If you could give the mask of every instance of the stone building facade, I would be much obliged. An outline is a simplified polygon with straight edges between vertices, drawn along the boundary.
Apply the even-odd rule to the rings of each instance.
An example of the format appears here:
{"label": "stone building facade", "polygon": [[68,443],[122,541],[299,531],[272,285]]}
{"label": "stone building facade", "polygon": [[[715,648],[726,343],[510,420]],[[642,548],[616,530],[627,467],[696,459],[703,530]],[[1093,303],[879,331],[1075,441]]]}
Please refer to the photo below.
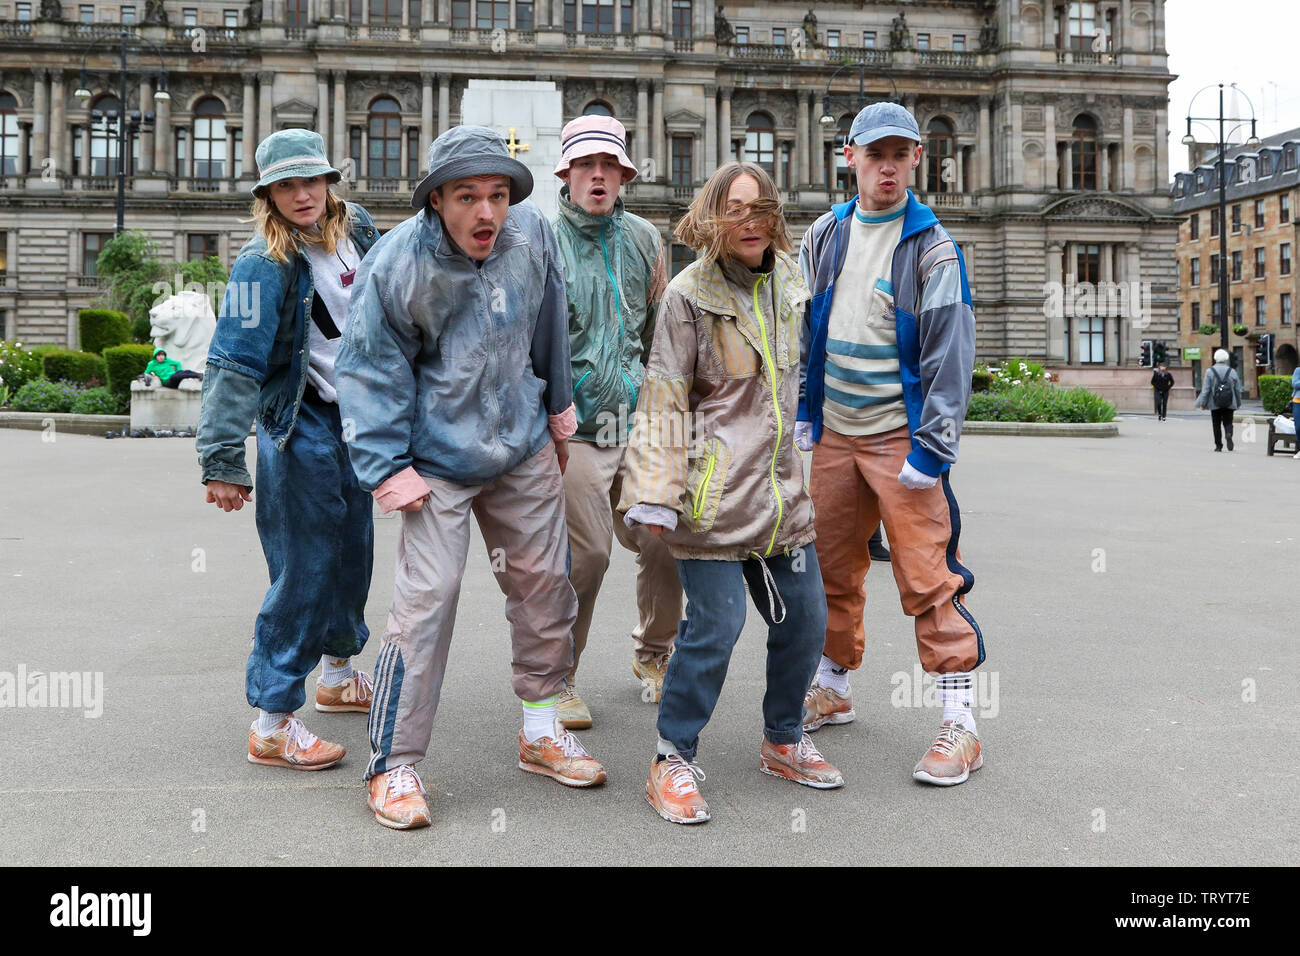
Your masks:
{"label": "stone building facade", "polygon": [[[462,90],[471,78],[551,80],[563,91],[564,118],[606,109],[624,120],[643,176],[625,192],[629,207],[660,225],[666,237],[702,181],[731,156],[751,157],[773,171],[795,235],[851,189],[839,152],[862,87],[867,101],[895,96],[917,115],[927,152],[911,188],[940,215],[965,251],[978,319],[978,357],[986,362],[1021,354],[1115,386],[1136,363],[1142,324],[1174,338],[1178,314],[1173,255],[1177,229],[1166,182],[1167,83],[1163,0],[1052,3],[1047,0],[946,0],[942,2],[741,2],[719,6],[709,0],[271,0],[148,0],[142,5],[0,0],[0,236],[5,244],[0,303],[6,337],[73,342],[76,311],[95,295],[94,253],[114,227],[117,163],[114,138],[120,21],[129,19],[131,69],[148,72],[165,63],[170,102],[153,104],[156,76],[137,72],[129,80],[127,109],[156,110],[154,125],[134,135],[126,179],[126,226],[152,235],[174,259],[213,252],[229,263],[249,233],[245,222],[257,140],[276,129],[301,125],[321,131],[336,163],[351,160],[346,195],[366,205],[386,228],[410,213],[405,203],[430,139],[453,124],[487,119],[459,114]],[[1141,302],[1053,306],[1050,291],[1076,281],[1140,283]],[[90,101],[76,98],[86,49]],[[674,247],[674,266],[689,262],[690,251]]]}
{"label": "stone building facade", "polygon": [[[1210,335],[1200,334],[1200,327],[1220,324],[1219,281],[1220,238],[1226,238],[1229,324],[1247,326],[1245,336],[1230,330],[1229,345],[1248,392],[1257,395],[1259,374],[1291,374],[1300,361],[1296,311],[1300,291],[1295,258],[1300,245],[1300,128],[1265,138],[1259,146],[1231,148],[1225,151],[1226,236],[1220,236],[1217,155],[1213,153],[1189,170],[1176,174],[1173,187],[1174,210],[1181,218],[1177,248],[1180,293],[1179,348],[1200,350],[1199,358],[1189,360],[1199,385],[1201,371],[1213,364],[1212,352],[1222,343],[1218,328]],[[1272,335],[1272,361],[1261,366],[1254,360],[1262,335]]]}

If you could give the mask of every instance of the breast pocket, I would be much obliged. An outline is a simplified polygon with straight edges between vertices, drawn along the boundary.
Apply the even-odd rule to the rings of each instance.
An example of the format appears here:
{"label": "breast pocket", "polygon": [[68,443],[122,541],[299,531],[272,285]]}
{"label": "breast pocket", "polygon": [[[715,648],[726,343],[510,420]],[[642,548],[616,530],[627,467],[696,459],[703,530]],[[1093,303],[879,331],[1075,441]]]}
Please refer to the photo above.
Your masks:
{"label": "breast pocket", "polygon": [[895,321],[895,307],[892,283],[885,279],[881,278],[876,280],[869,301],[866,321],[869,326],[878,327],[892,326]]}
{"label": "breast pocket", "polygon": [[740,379],[758,375],[760,368],[760,356],[740,330],[735,319],[726,315],[714,316],[711,332],[711,344],[722,375],[729,379]]}

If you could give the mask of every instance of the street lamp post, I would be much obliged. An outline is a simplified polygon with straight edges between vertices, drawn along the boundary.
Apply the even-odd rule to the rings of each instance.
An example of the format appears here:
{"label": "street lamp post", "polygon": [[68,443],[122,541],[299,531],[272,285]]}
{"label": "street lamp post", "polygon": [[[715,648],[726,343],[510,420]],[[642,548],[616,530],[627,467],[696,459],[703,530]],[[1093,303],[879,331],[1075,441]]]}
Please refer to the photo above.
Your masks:
{"label": "street lamp post", "polygon": [[[1192,134],[1192,122],[1210,123],[1217,120],[1217,137],[1216,176],[1218,187],[1219,238],[1219,309],[1221,348],[1230,355],[1228,364],[1232,365],[1232,354],[1229,348],[1228,324],[1229,320],[1229,292],[1228,263],[1226,245],[1227,232],[1226,203],[1226,137],[1248,121],[1252,132],[1244,144],[1248,146],[1260,145],[1260,141],[1256,134],[1256,121],[1252,102],[1234,84],[1230,84],[1246,101],[1251,110],[1251,117],[1229,117],[1224,114],[1224,83],[1218,83],[1218,112],[1217,116],[1201,117],[1191,115],[1190,111],[1197,96],[1212,86],[1205,87],[1192,97],[1187,118],[1187,132],[1180,142],[1185,145],[1195,145],[1196,141]],[[1233,129],[1225,135],[1226,122],[1236,123]]]}
{"label": "street lamp post", "polygon": [[[158,56],[159,66],[157,73],[158,86],[154,94],[156,103],[171,100],[166,88],[166,71],[161,50],[151,41],[122,29],[119,34],[118,97],[119,102],[116,137],[117,142],[116,235],[122,235],[124,224],[126,166],[130,139],[142,129],[147,130],[155,119],[152,111],[128,111],[127,106],[127,75],[154,76],[153,71],[127,71],[128,39],[149,47]],[[87,82],[86,60],[93,48],[108,36],[94,41],[83,52],[81,66],[80,85],[73,95],[86,105],[91,97]],[[103,115],[106,121],[112,117],[110,112]]]}
{"label": "street lamp post", "polygon": [[[854,65],[850,63],[841,65],[829,77],[823,95],[823,113],[819,120],[822,125],[828,127],[836,124],[836,120],[831,112],[832,100],[830,88],[836,76],[844,70]],[[857,111],[861,111],[867,104],[865,84],[866,60],[864,56],[856,65],[859,72],[859,81],[857,99]],[[899,95],[896,83],[888,73],[881,73],[890,83],[892,90],[891,102],[899,102]],[[833,185],[828,176],[827,185],[827,193],[829,197],[832,193]]]}

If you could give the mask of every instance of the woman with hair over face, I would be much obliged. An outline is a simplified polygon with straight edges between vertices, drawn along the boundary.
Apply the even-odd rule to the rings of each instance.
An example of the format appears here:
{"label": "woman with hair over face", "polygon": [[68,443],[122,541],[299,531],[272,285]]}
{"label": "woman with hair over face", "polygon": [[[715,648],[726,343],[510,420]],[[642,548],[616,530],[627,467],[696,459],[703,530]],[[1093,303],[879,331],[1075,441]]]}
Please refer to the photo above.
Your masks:
{"label": "woman with hair over face", "polygon": [[825,597],[814,545],[813,509],[792,435],[798,400],[801,314],[810,294],[798,268],[774,183],[760,165],[732,162],[713,174],[675,231],[679,239],[699,252],[699,258],[672,280],[663,298],[628,452],[628,474],[619,506],[628,525],[643,524],[669,544],[689,603],[665,677],[657,724],[659,740],[646,788],[648,802],[666,821],[699,824],[710,816],[696,783],[705,776],[694,762],[700,734],[718,701],[731,653],[745,622],[746,583],[769,633],[760,770],[796,783],[822,789],[843,786],[841,773],[824,760],[802,728],[803,696],[818,664],[826,619]]}
{"label": "woman with hair over face", "polygon": [[346,749],[312,735],[294,714],[305,702],[304,680],[320,661],[323,668],[314,699],[317,711],[369,713],[373,680],[351,666],[369,636],[363,615],[373,563],[372,498],[361,489],[351,467],[334,384],[334,362],[347,320],[351,289],[361,259],[379,237],[367,210],[337,198],[328,187],[342,177],[327,161],[320,135],[294,128],[272,133],[255,150],[260,177],[253,189],[256,232],[235,261],[208,355],[197,443],[207,501],[229,513],[250,501],[253,483],[245,464],[245,441],[254,418],[258,422],[256,524],[272,581],[255,624],[246,677],[247,700],[259,712],[247,738],[249,762],[298,770],[318,770],[338,764]]}

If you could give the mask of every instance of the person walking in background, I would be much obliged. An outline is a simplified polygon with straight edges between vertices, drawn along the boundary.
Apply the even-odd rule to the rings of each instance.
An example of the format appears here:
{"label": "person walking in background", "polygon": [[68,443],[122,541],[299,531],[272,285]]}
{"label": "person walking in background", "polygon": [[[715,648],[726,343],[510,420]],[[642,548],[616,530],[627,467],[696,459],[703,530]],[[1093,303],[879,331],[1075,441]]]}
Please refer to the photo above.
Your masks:
{"label": "person walking in background", "polygon": [[1165,365],[1161,364],[1152,374],[1151,383],[1154,393],[1155,413],[1159,421],[1166,420],[1167,407],[1169,393],[1174,383],[1174,378]]}
{"label": "person walking in background", "polygon": [[[1293,423],[1300,423],[1300,365],[1293,371],[1292,380],[1292,386],[1293,392],[1291,410]],[[1296,452],[1292,458],[1300,461],[1300,428],[1296,428]]]}
{"label": "person walking in background", "polygon": [[1225,436],[1228,452],[1233,451],[1233,419],[1235,410],[1240,407],[1242,398],[1242,386],[1236,371],[1229,366],[1229,352],[1220,348],[1214,352],[1215,365],[1204,376],[1201,391],[1196,404],[1200,408],[1210,410],[1216,452],[1222,452]]}

